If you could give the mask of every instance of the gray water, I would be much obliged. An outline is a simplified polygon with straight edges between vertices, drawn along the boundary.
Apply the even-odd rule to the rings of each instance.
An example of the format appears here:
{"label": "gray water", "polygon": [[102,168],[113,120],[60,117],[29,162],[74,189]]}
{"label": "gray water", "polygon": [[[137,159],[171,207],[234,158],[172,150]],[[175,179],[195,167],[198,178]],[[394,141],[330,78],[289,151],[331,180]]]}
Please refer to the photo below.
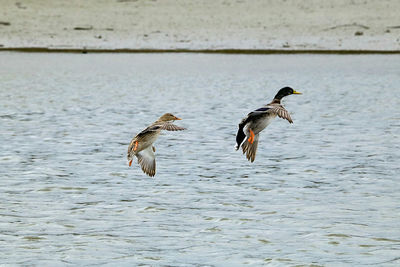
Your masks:
{"label": "gray water", "polygon": [[[201,266],[283,265],[360,266],[370,265],[399,266],[400,259],[400,55],[220,55],[186,54],[34,54],[0,53],[0,260],[2,265],[28,265]],[[256,161],[250,164],[242,154],[234,149],[237,125],[244,115],[270,101],[280,87],[290,85],[304,94],[286,97],[284,104],[291,114],[294,125],[278,118],[261,134]],[[185,132],[166,132],[157,140],[157,173],[154,179],[143,174],[136,162],[130,169],[127,165],[126,150],[132,137],[165,112],[170,112],[183,119],[174,123],[187,128]]]}

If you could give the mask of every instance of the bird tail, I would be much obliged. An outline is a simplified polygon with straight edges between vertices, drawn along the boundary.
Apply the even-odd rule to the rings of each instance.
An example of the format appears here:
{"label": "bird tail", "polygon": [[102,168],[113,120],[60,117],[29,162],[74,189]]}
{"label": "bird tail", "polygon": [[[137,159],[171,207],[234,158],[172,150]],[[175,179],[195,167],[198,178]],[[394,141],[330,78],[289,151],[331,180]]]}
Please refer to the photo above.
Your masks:
{"label": "bird tail", "polygon": [[242,144],[244,139],[245,139],[246,135],[243,130],[245,125],[246,124],[242,122],[239,124],[239,128],[236,136],[236,144],[235,149],[237,150],[239,149],[241,144]]}
{"label": "bird tail", "polygon": [[257,133],[254,137],[254,139],[253,143],[249,143],[247,139],[242,145],[243,154],[246,154],[246,157],[249,161],[254,162],[256,155],[258,143],[259,136]]}

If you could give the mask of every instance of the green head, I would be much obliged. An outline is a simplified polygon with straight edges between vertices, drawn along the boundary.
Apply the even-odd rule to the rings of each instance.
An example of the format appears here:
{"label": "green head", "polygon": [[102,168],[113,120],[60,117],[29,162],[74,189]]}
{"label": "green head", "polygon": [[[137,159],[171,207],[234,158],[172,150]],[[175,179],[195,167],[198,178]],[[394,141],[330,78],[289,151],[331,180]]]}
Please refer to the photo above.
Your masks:
{"label": "green head", "polygon": [[301,94],[300,92],[296,91],[290,87],[285,87],[281,89],[280,89],[274,98],[275,99],[279,99],[279,100],[286,96],[294,94]]}

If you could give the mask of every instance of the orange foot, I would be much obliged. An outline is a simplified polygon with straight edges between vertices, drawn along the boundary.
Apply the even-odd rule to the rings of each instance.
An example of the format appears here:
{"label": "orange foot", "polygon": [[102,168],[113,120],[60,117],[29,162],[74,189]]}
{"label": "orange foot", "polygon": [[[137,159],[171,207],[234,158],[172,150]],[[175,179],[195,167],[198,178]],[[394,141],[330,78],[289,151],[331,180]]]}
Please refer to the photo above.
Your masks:
{"label": "orange foot", "polygon": [[248,142],[251,144],[253,144],[255,135],[254,132],[250,129],[249,128],[250,136],[248,139]]}
{"label": "orange foot", "polygon": [[138,146],[138,140],[137,142],[136,140],[135,145],[133,150],[136,151]]}
{"label": "orange foot", "polygon": [[129,167],[131,167],[132,163],[133,160],[130,160],[129,163]]}

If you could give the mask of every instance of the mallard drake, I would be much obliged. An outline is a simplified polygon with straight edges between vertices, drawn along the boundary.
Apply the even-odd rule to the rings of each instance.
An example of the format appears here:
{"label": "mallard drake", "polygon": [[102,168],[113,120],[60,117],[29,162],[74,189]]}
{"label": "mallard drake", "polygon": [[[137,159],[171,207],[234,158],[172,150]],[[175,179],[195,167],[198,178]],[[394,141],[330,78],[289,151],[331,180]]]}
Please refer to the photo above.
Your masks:
{"label": "mallard drake", "polygon": [[286,96],[294,94],[302,94],[289,87],[284,87],[278,91],[271,103],[251,112],[240,122],[238,131],[236,137],[236,150],[238,150],[241,145],[244,155],[246,152],[246,156],[249,161],[254,162],[258,145],[259,133],[267,127],[276,116],[278,116],[289,121],[289,123],[293,123],[289,113],[281,104],[281,99]]}
{"label": "mallard drake", "polygon": [[134,155],[138,158],[138,162],[141,167],[142,171],[151,177],[152,177],[156,174],[155,148],[153,144],[157,139],[160,134],[161,130],[176,131],[184,130],[186,129],[175,125],[171,123],[171,121],[182,120],[170,113],[166,113],[160,117],[160,118],[134,137],[130,143],[128,149],[127,158],[131,167],[133,159]]}

